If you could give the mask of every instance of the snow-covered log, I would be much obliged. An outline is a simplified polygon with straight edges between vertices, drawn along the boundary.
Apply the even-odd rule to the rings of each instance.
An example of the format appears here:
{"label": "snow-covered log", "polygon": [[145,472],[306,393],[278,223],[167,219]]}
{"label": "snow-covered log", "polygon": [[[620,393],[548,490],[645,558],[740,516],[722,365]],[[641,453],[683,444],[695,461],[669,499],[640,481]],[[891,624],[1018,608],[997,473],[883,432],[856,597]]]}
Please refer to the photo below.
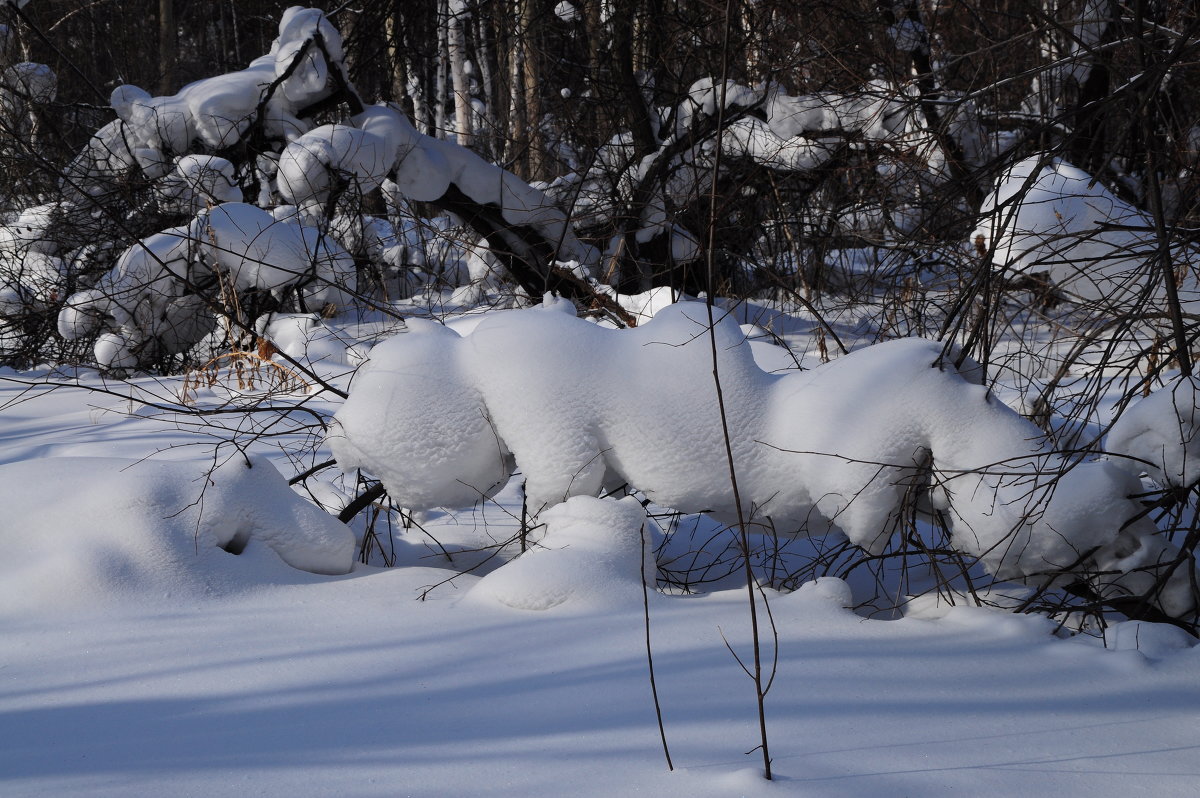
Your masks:
{"label": "snow-covered log", "polygon": [[[1155,588],[1155,574],[1174,554],[1149,521],[1126,522],[1138,515],[1138,477],[1110,460],[1075,461],[1056,452],[1038,429],[989,395],[987,389],[943,361],[941,344],[906,338],[861,350],[812,371],[773,375],[760,370],[737,323],[725,317],[712,327],[743,514],[770,521],[778,533],[816,534],[839,528],[854,542],[877,553],[888,543],[910,501],[945,514],[956,548],[979,559],[997,577],[1047,582],[1066,572],[1108,574],[1093,580],[1104,594],[1149,594],[1166,612],[1179,617],[1192,609],[1187,569],[1179,569],[1163,588]],[[345,469],[362,468],[380,478],[395,502],[415,508],[467,506],[503,487],[515,465],[521,469],[530,506],[553,505],[575,495],[595,495],[606,485],[632,484],[658,504],[684,511],[736,516],[715,389],[707,316],[703,304],[671,305],[643,327],[625,331],[607,330],[551,308],[501,314],[485,321],[465,337],[431,322],[409,322],[409,331],[377,346],[355,380],[329,439],[338,462]]]}
{"label": "snow-covered log", "polygon": [[[281,196],[297,206],[321,206],[341,185],[354,184],[362,194],[373,190],[390,177],[389,187],[410,201],[427,202],[455,214],[489,242],[520,284],[536,296],[549,289],[580,300],[597,298],[585,280],[599,258],[594,249],[578,240],[567,218],[555,200],[503,168],[489,162],[465,147],[420,133],[394,105],[374,105],[353,118],[353,125],[324,125],[293,141],[280,156],[277,182]],[[557,263],[575,264],[573,268],[561,268]]]}

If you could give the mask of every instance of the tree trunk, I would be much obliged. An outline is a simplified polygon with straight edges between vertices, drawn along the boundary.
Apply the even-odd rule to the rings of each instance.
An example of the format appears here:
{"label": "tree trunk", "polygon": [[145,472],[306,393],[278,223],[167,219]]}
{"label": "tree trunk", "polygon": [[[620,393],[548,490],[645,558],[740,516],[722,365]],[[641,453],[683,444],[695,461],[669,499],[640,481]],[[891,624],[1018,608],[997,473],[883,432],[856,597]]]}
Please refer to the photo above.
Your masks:
{"label": "tree trunk", "polygon": [[464,0],[449,0],[447,24],[447,45],[455,112],[454,132],[459,146],[469,147],[473,143],[472,126],[473,110],[469,90],[469,81],[466,71],[466,42],[463,25],[466,10]]}
{"label": "tree trunk", "polygon": [[177,62],[177,51],[176,28],[174,8],[174,0],[159,0],[158,40],[159,48],[159,79],[158,94],[164,96],[173,94],[175,90],[175,77]]}

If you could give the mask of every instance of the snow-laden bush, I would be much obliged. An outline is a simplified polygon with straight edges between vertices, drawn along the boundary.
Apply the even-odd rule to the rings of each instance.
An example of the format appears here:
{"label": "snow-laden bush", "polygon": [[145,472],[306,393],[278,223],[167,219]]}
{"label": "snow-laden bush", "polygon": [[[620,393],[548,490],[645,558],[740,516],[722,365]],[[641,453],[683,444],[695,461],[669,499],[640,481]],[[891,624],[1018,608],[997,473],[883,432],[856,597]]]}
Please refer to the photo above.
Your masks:
{"label": "snow-laden bush", "polygon": [[142,240],[127,249],[96,286],[70,296],[58,317],[59,334],[68,341],[102,333],[95,347],[96,360],[103,367],[127,369],[146,365],[163,356],[187,351],[212,328],[213,309],[194,290],[215,276],[219,291],[212,301],[227,301],[238,292],[257,290],[281,297],[286,290],[297,293],[302,304],[319,311],[327,305],[345,305],[356,284],[352,259],[333,239],[316,228],[274,218],[270,213],[247,203],[228,203],[200,212],[189,225],[167,230]]}
{"label": "snow-laden bush", "polygon": [[1156,574],[1175,555],[1148,520],[1137,521],[1139,480],[1120,460],[1075,460],[1054,451],[1038,429],[989,395],[988,390],[943,360],[941,343],[905,338],[861,350],[812,371],[770,375],[756,365],[744,335],[732,318],[720,318],[710,330],[704,305],[683,303],[668,308],[643,327],[621,331],[605,329],[552,308],[501,314],[486,320],[465,337],[431,322],[411,322],[407,332],[378,345],[355,379],[329,439],[339,466],[366,470],[380,478],[395,502],[413,508],[468,506],[500,489],[516,466],[522,471],[531,508],[627,483],[661,506],[734,518],[736,511],[715,389],[710,333],[714,338],[732,454],[745,516],[768,521],[779,534],[820,534],[836,528],[869,551],[882,552],[911,503],[945,515],[956,549],[976,557],[996,576],[1046,582],[1063,573],[1099,573],[1097,587],[1108,593],[1155,594],[1153,599],[1174,616],[1192,608],[1187,568],[1179,568],[1164,587],[1155,588]]}

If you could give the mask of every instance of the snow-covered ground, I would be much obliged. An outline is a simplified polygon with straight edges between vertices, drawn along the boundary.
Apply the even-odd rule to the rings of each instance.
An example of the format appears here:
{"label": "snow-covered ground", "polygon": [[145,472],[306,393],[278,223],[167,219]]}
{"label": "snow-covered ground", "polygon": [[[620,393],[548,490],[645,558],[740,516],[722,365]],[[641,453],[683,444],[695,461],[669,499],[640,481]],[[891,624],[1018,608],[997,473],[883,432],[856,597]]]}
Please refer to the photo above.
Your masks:
{"label": "snow-covered ground", "polygon": [[[867,618],[844,607],[865,600],[841,580],[827,578],[786,594],[766,590],[778,639],[766,634],[766,662],[779,656],[765,710],[776,781],[762,780],[753,686],[725,642],[744,659],[751,657],[746,592],[725,578],[697,596],[649,592],[648,605],[658,690],[675,772],[666,770],[649,683],[639,563],[638,505],[574,499],[549,514],[559,542],[500,568],[473,549],[515,535],[521,514],[520,492],[511,486],[474,512],[421,514],[412,529],[378,532],[395,569],[357,564],[348,575],[317,575],[287,565],[338,571],[339,527],[289,499],[282,480],[325,458],[305,413],[175,414],[183,379],[138,378],[129,383],[104,382],[93,371],[55,373],[0,373],[0,795],[9,796],[368,796],[879,796],[1194,796],[1200,771],[1200,648],[1176,628],[1126,621],[1098,636],[1057,634],[1050,619],[919,599],[899,619]],[[227,378],[188,397],[202,410],[235,396]],[[324,341],[325,373],[339,386],[348,380],[336,345]],[[336,507],[340,486],[324,472],[309,483],[318,498]],[[341,402],[316,396],[305,405],[330,415]],[[129,401],[131,391],[159,408]]]}

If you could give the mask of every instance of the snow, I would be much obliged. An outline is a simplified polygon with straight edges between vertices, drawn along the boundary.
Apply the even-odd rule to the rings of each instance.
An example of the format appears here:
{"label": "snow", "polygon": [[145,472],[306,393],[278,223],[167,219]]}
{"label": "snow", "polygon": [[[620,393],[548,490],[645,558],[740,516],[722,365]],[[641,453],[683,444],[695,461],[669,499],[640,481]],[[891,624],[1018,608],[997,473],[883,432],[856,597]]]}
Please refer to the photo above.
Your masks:
{"label": "snow", "polygon": [[645,529],[647,514],[636,499],[628,496],[618,501],[576,496],[545,512],[540,518],[548,527],[534,549],[485,576],[470,589],[469,601],[496,604],[522,610],[546,610],[565,605],[575,611],[598,611],[606,608],[628,606],[642,602],[642,582],[653,585],[658,577],[653,552],[655,541]]}
{"label": "snow", "polygon": [[[271,52],[252,61],[245,69],[197,80],[171,96],[153,97],[141,87],[126,85],[116,87],[109,98],[120,124],[96,134],[87,151],[68,172],[85,193],[98,192],[95,182],[114,177],[130,166],[122,153],[126,150],[149,177],[160,178],[170,170],[175,157],[190,153],[194,141],[212,153],[238,144],[258,115],[260,101],[263,105],[262,125],[268,137],[291,140],[307,131],[311,124],[296,118],[296,113],[331,93],[331,69],[341,69],[343,54],[340,35],[320,10],[293,7],[284,12]],[[279,79],[277,89],[267,100],[264,93]],[[324,53],[314,43],[316,34],[322,37]],[[303,49],[304,54],[290,74],[288,70]]]}
{"label": "snow", "polygon": [[1197,410],[1200,405],[1200,386],[1195,378],[1181,378],[1136,402],[1121,415],[1109,431],[1106,444],[1107,451],[1135,459],[1122,462],[1136,473],[1145,471],[1163,486],[1189,487],[1200,478],[1200,428]]}
{"label": "snow", "polygon": [[240,202],[243,194],[237,185],[234,166],[229,160],[215,156],[197,155],[187,155],[176,159],[174,170],[159,181],[156,189],[161,207],[166,212],[190,216],[209,206],[227,202]]}
{"label": "snow", "polygon": [[378,188],[395,163],[396,147],[389,148],[383,138],[347,125],[333,124],[316,128],[293,141],[282,153],[279,161],[278,186],[281,196],[289,203],[299,205],[312,201],[322,206],[327,202],[335,175],[353,180],[360,195]]}
{"label": "snow", "polygon": [[[676,263],[696,258],[700,239],[671,218],[710,181],[716,147],[779,171],[809,171],[829,159],[836,136],[855,158],[882,139],[899,155],[876,163],[891,197],[847,205],[838,223],[865,233],[914,229],[924,221],[913,198],[948,177],[945,154],[907,107],[915,90],[876,80],[851,94],[786,95],[778,88],[699,80],[679,108],[653,115],[661,149],[637,161],[629,134],[617,134],[588,169],[541,189],[449,142],[419,134],[394,105],[373,105],[352,119],[297,119],[342,83],[341,35],[321,10],[288,8],[270,52],[243,70],[192,83],[168,98],[119,85],[110,98],[118,119],[99,130],[62,176],[68,200],[4,216],[0,243],[0,348],[16,352],[60,304],[56,364],[0,372],[0,794],[7,796],[312,795],[683,796],[1193,795],[1200,646],[1178,626],[1054,606],[1078,580],[1106,599],[1150,594],[1157,568],[1179,566],[1150,605],[1186,617],[1196,576],[1139,501],[1195,482],[1197,381],[1164,370],[1158,390],[1126,407],[1136,376],[1098,388],[1104,409],[1050,438],[1016,414],[1009,348],[1034,361],[1024,343],[996,342],[986,368],[920,338],[863,346],[926,323],[888,322],[857,305],[790,316],[779,303],[716,300],[712,310],[663,288],[615,299],[639,320],[635,329],[577,317],[574,303],[549,295],[533,310],[524,296],[497,298],[498,266],[487,241],[467,241],[450,220],[419,221],[407,204],[463,194],[509,225],[490,243],[513,248],[532,231],[559,267],[586,279],[599,258],[558,208],[577,199],[588,225],[623,218],[638,182],[662,170],[628,235],[642,244],[663,236]],[[983,242],[1013,271],[1053,270],[1062,290],[1124,303],[1148,285],[1149,218],[1062,162],[1022,163],[997,188]],[[54,99],[55,74],[41,64],[11,64],[0,75],[0,113],[35,145],[40,126],[28,105]],[[270,292],[285,305],[252,321],[258,352],[228,352],[212,311],[235,290]],[[765,707],[776,782],[760,777],[747,599],[756,605],[771,685]],[[1044,79],[1076,77],[1107,24],[1106,5],[1087,0],[1069,49]],[[84,241],[128,178],[140,190],[116,240]],[[723,97],[727,109],[750,111],[715,138],[679,148]],[[382,187],[388,218],[366,217],[330,200],[346,185],[360,193]],[[944,120],[960,142],[982,134],[982,109],[967,101]],[[382,282],[371,308],[349,306],[359,257]],[[1145,354],[1134,341],[1103,341],[1077,360],[1113,370],[1114,353]],[[391,492],[344,525],[334,518],[376,478]],[[1107,431],[1109,405],[1120,409],[1101,456],[1054,449]],[[666,771],[649,687],[654,676],[676,772]],[[918,46],[929,32],[904,22],[887,31],[898,48]],[[193,370],[175,377],[136,373],[186,353]],[[833,252],[860,275],[879,252]],[[839,358],[822,336],[835,329],[856,352]],[[983,138],[963,152],[976,165],[995,154]],[[178,216],[157,233],[142,226],[145,212]],[[564,0],[554,14],[573,26],[583,6]],[[99,370],[76,363],[91,339]],[[1075,377],[1068,374],[1054,401],[1070,403]],[[724,419],[715,408],[714,364],[723,388]],[[744,536],[729,525],[741,510],[750,520]],[[456,23],[469,4],[449,0]],[[1173,244],[1174,263],[1194,254]]]}
{"label": "snow", "polygon": [[[294,494],[268,460],[230,459],[211,471],[200,463],[170,463],[98,458],[48,458],[0,466],[0,500],[6,508],[6,523],[0,538],[5,564],[0,596],[8,612],[39,609],[80,610],[125,600],[141,603],[156,598],[197,598],[231,589],[230,578],[237,574],[255,584],[267,574],[285,572],[288,566],[318,573],[348,573],[355,545],[351,531]],[[223,566],[224,547],[241,550],[253,544],[281,563],[276,567],[261,554],[240,573]]]}
{"label": "snow", "polygon": [[[648,594],[656,677],[676,772],[665,770],[648,685],[640,584],[642,508],[632,500],[574,498],[549,513],[549,527],[530,531],[526,555],[508,555],[428,592],[473,559],[466,549],[516,528],[521,496],[510,489],[471,513],[422,516],[421,524],[453,554],[453,564],[416,527],[395,537],[405,566],[390,569],[357,565],[345,576],[321,576],[288,566],[282,552],[346,569],[345,530],[288,494],[279,476],[301,470],[279,447],[259,440],[251,469],[228,442],[249,419],[213,415],[198,429],[186,413],[147,412],[125,395],[168,401],[178,381],[143,376],[127,384],[106,382],[86,369],[76,373],[0,372],[0,484],[6,519],[0,534],[0,792],[7,796],[337,795],[662,796],[1003,796],[1047,793],[1118,798],[1134,793],[1189,795],[1199,774],[1190,740],[1200,704],[1199,649],[1175,628],[1141,621],[1115,624],[1101,637],[1057,637],[1043,618],[968,606],[964,596],[894,621],[866,618],[846,608],[863,601],[862,584],[825,577],[786,595],[765,589],[778,635],[778,672],[766,702],[776,783],[758,775],[753,689],[725,644],[749,657],[745,590],[716,586],[702,595]],[[252,532],[240,556],[217,547],[246,528]],[[300,528],[327,544],[319,557],[294,537]],[[308,406],[332,413],[341,403],[318,394]],[[570,593],[564,602],[537,612],[511,605],[543,606]],[[203,477],[215,461],[222,463],[210,486]],[[647,544],[660,538],[647,521]]]}
{"label": "snow", "polygon": [[337,290],[339,286],[353,291],[354,272],[352,259],[336,242],[313,227],[276,219],[268,212],[246,203],[227,203],[198,214],[190,234],[211,264],[218,264],[221,271],[228,274],[240,289],[255,288],[276,291],[298,283],[317,306],[328,301],[339,302]]}
{"label": "snow", "polygon": [[[722,427],[726,422],[744,515],[783,534],[819,535],[838,528],[857,544],[880,554],[891,539],[907,497],[932,462],[930,503],[948,517],[955,547],[978,558],[998,577],[1042,579],[1079,561],[1081,551],[1103,573],[1104,590],[1142,592],[1149,588],[1147,569],[1154,569],[1174,555],[1149,522],[1122,523],[1139,515],[1140,506],[1125,497],[1141,492],[1137,478],[1109,460],[1073,463],[1051,450],[1041,431],[993,398],[965,372],[940,365],[942,344],[906,338],[869,347],[807,372],[768,374],[758,366],[746,336],[732,318],[718,316],[713,332],[726,417],[718,414],[705,306],[679,302],[633,330],[616,331],[578,320],[568,306],[558,304],[488,317],[464,337],[432,323],[409,324],[408,331],[376,347],[335,419],[329,442],[342,469],[364,469],[380,478],[394,499],[409,508],[464,507],[495,494],[519,467],[530,507],[552,506],[572,496],[594,496],[606,487],[629,484],[663,507],[737,517]],[[1188,569],[1180,569],[1157,600],[1174,615],[1191,607]]]}
{"label": "snow", "polygon": [[[1063,161],[1035,155],[1012,166],[999,180],[981,209],[982,221],[971,237],[985,248],[994,247],[993,261],[1021,273],[1048,272],[1049,278],[1072,299],[1099,302],[1112,312],[1127,311],[1144,295],[1160,292],[1161,280],[1150,264],[1158,246],[1151,217],[1116,196],[1090,175]],[[1173,263],[1194,262],[1197,253],[1191,248],[1172,243],[1169,248]],[[1195,281],[1189,278],[1180,293],[1188,304],[1197,301]]]}

